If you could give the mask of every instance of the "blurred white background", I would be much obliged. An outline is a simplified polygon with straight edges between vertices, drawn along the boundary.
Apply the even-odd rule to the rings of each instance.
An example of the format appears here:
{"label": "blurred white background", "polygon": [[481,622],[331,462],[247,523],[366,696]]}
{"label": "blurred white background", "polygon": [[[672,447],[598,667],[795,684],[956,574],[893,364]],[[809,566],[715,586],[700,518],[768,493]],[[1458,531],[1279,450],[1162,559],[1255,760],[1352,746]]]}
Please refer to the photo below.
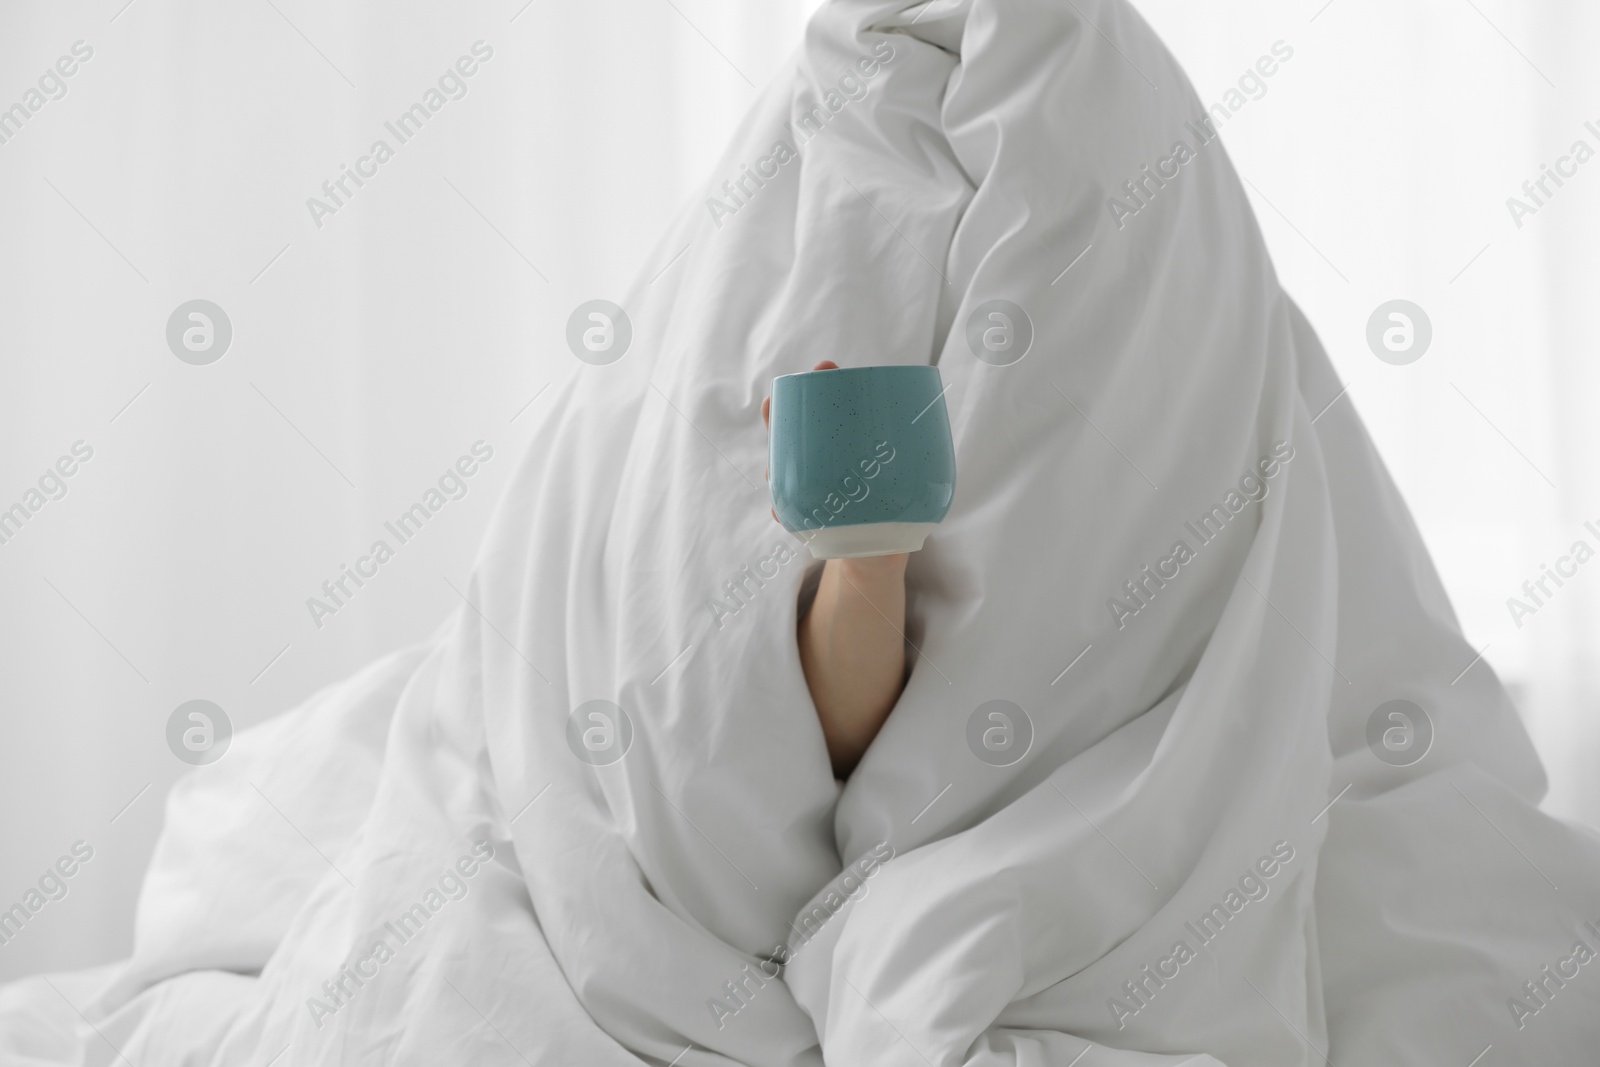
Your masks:
{"label": "blurred white background", "polygon": [[[0,701],[0,902],[9,904],[79,838],[96,850],[70,891],[0,950],[0,979],[103,962],[129,951],[135,891],[180,764],[165,745],[166,719],[183,700],[215,700],[244,729],[393,648],[426,637],[452,608],[493,504],[541,413],[539,391],[575,369],[562,332],[578,302],[620,297],[669,219],[707,172],[744,110],[798,42],[814,0],[518,0],[447,7],[252,0],[221,6],[166,0],[71,2],[0,9],[0,108],[19,101],[80,40],[94,53],[0,148],[0,510],[16,502],[79,439],[94,455],[0,552]],[[1600,147],[1600,74],[1585,49],[1600,37],[1600,13],[1569,0],[1213,0],[1139,0],[1209,105],[1282,40],[1294,53],[1222,129],[1287,283],[1324,339],[1412,507],[1472,641],[1510,684],[1551,773],[1550,810],[1600,824],[1600,753],[1599,560],[1517,627],[1505,602],[1600,520],[1599,360],[1586,310],[1600,282],[1600,158],[1589,163],[1518,229],[1505,203],[1580,138]],[[496,457],[335,616],[315,626],[305,604],[480,438]],[[306,205],[478,40],[494,50],[465,86],[336,213],[315,225]],[[1379,362],[1364,341],[1368,315],[1394,297],[1419,303],[1434,323],[1433,348],[1408,367]],[[207,367],[179,363],[164,341],[168,315],[195,297],[221,305],[235,331],[226,357]]]}

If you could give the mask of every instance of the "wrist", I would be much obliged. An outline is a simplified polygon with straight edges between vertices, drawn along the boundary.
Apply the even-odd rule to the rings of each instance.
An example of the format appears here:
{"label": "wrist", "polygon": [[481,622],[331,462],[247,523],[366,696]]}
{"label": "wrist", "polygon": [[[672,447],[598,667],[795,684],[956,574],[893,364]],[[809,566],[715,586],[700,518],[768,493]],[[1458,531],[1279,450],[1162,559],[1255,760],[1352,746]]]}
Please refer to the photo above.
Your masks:
{"label": "wrist", "polygon": [[886,584],[903,582],[909,559],[909,553],[897,553],[888,555],[830,560],[829,565],[836,565],[840,574],[855,584],[864,588],[868,586],[881,587]]}

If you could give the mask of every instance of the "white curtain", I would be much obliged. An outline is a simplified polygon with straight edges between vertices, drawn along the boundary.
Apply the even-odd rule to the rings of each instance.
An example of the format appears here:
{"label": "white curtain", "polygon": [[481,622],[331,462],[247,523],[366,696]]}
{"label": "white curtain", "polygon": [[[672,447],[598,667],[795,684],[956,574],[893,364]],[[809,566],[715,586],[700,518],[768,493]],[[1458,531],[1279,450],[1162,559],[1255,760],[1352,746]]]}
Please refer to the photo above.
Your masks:
{"label": "white curtain", "polygon": [[[549,397],[540,390],[577,368],[563,341],[568,315],[584,300],[620,297],[668,219],[700,181],[749,102],[797,42],[813,0],[512,0],[457,9],[411,3],[328,7],[299,0],[251,0],[235,5],[112,0],[92,4],[7,6],[0,19],[0,107],[23,103],[0,143],[0,509],[19,502],[79,440],[94,451],[0,548],[0,662],[6,729],[0,751],[0,905],[8,905],[80,838],[96,850],[69,891],[0,950],[0,978],[109,960],[128,951],[135,885],[160,825],[162,796],[184,766],[167,748],[167,719],[184,700],[214,700],[243,729],[394,647],[423,637],[453,608],[491,505]],[[1600,150],[1600,88],[1583,52],[1600,25],[1572,2],[1517,6],[1506,0],[1280,2],[1140,0],[1209,103],[1245,100],[1223,123],[1223,140],[1249,182],[1282,275],[1322,335],[1400,482],[1483,661],[1510,680],[1552,773],[1551,809],[1600,821],[1596,724],[1598,559],[1514,625],[1505,602],[1600,524],[1597,431],[1584,406],[1600,392],[1584,310],[1596,282],[1600,159],[1583,167],[1516,229],[1504,201],[1582,137]],[[306,603],[359,557],[478,440],[495,456],[364,584],[315,621]],[[1372,309],[1395,297],[1423,306],[1434,325],[1432,349],[1407,367],[1378,361],[1364,340]],[[194,366],[175,357],[165,333],[175,308],[197,298],[222,307],[234,336],[220,361]],[[441,105],[403,144],[386,127],[433,88]],[[1281,40],[1294,54],[1257,81],[1239,79]],[[330,198],[347,166],[370,175]],[[380,138],[393,158],[362,164]]]}

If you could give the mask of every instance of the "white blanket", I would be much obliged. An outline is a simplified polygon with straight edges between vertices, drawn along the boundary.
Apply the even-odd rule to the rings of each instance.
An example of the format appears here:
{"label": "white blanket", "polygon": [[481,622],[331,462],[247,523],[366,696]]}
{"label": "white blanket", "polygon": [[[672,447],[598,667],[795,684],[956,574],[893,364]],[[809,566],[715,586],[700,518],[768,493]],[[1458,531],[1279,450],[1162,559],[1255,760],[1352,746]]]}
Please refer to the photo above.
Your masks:
{"label": "white blanket", "polygon": [[[1462,1064],[1591,1063],[1599,1001],[1600,841],[1537,812],[1543,775],[1500,684],[1463,638],[1417,533],[1308,325],[1279,287],[1239,181],[1182,72],[1122,0],[975,0],[924,7],[886,0],[832,0],[815,16],[803,49],[754,110],[626,303],[634,340],[617,363],[584,366],[536,409],[543,423],[495,517],[462,608],[427,646],[397,654],[255,731],[178,786],[140,902],[134,958],[110,971],[0,989],[0,1062],[14,1064],[353,1064],[1144,1065]],[[909,684],[848,784],[835,783],[797,657],[795,615],[811,559],[767,515],[760,402],[771,379],[826,357],[845,364],[937,362],[948,386],[960,475],[953,509],[908,568]],[[1368,718],[1395,698],[1423,708],[1434,735],[1421,761],[1393,767],[1368,744]],[[975,355],[968,321],[996,299],[1021,308],[1033,335],[1026,354]]]}

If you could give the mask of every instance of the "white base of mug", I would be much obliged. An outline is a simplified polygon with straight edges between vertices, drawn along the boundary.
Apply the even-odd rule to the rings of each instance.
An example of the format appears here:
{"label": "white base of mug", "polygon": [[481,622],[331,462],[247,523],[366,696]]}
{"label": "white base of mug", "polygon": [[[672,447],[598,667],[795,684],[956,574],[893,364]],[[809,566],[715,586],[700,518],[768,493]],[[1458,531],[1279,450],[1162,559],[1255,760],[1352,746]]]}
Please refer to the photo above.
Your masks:
{"label": "white base of mug", "polygon": [[937,523],[877,522],[799,531],[794,535],[807,545],[816,559],[859,558],[918,551],[922,548],[926,537],[936,527]]}

